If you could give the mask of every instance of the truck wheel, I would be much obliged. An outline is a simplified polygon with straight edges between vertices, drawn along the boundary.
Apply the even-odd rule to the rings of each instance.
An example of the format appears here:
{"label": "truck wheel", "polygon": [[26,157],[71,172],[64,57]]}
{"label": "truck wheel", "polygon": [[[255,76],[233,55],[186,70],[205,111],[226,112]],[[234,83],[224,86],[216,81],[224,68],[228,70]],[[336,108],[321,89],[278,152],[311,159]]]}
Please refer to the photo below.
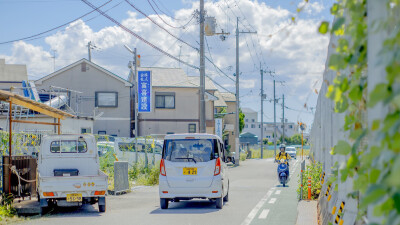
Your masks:
{"label": "truck wheel", "polygon": [[217,198],[216,201],[216,208],[221,209],[223,208],[223,198]]}
{"label": "truck wheel", "polygon": [[160,205],[161,209],[168,209],[168,201],[169,203],[168,199],[164,198],[160,198]]}
{"label": "truck wheel", "polygon": [[105,212],[106,210],[106,201],[105,197],[99,197],[98,200],[98,204],[99,212]]}
{"label": "truck wheel", "polygon": [[224,198],[223,197],[224,202],[228,202],[229,200],[229,190],[228,192]]}
{"label": "truck wheel", "polygon": [[106,205],[99,205],[99,212],[105,212],[106,210]]}

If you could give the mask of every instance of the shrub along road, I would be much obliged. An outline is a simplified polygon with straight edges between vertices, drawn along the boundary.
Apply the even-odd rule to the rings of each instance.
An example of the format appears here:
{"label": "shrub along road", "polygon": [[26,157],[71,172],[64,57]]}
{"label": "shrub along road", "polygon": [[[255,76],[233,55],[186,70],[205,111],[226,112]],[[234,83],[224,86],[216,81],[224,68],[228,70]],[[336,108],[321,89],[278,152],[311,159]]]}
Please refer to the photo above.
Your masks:
{"label": "shrub along road", "polygon": [[55,224],[60,225],[83,224],[152,224],[171,224],[175,225],[182,224],[252,224],[278,224],[294,224],[297,214],[297,205],[296,192],[299,168],[300,163],[295,160],[291,161],[292,178],[288,187],[284,188],[277,184],[276,165],[271,159],[258,160],[254,159],[241,162],[241,166],[229,169],[230,179],[230,199],[221,210],[215,209],[215,203],[205,200],[182,201],[177,203],[171,203],[168,210],[160,210],[159,205],[158,186],[136,188],[130,193],[119,196],[107,196],[107,213],[98,213],[97,206],[84,206],[80,208],[58,208],[41,218],[37,217],[32,218],[24,222],[31,224]]}

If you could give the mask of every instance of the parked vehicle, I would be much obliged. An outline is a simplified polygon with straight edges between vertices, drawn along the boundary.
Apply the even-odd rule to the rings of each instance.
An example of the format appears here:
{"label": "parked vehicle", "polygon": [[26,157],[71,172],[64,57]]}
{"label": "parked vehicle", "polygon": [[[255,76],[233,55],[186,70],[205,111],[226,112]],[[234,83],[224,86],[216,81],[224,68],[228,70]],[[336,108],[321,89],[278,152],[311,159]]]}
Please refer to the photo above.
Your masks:
{"label": "parked vehicle", "polygon": [[[153,155],[153,149],[154,151],[154,160],[158,162],[161,158],[161,154],[163,146],[163,142],[162,141],[150,139],[138,138],[138,160],[145,160],[146,154],[147,154],[148,159],[152,159]],[[122,160],[127,161],[132,164],[136,161],[135,138],[116,138],[116,141],[114,147],[115,152],[118,159]]]}
{"label": "parked vehicle", "polygon": [[295,147],[286,147],[286,151],[285,149],[286,153],[288,153],[292,158],[296,159],[297,157],[297,151]]}
{"label": "parked vehicle", "polygon": [[93,204],[98,203],[99,211],[106,212],[106,194],[108,182],[108,177],[99,168],[99,158],[96,143],[94,136],[85,134],[86,135],[52,135],[43,137],[38,159],[38,193],[41,210],[53,205],[62,206],[79,206],[86,203]]}
{"label": "parked vehicle", "polygon": [[229,161],[225,154],[223,142],[218,136],[210,134],[173,134],[165,136],[162,157],[160,164],[159,187],[160,205],[162,209],[167,209],[170,201],[177,202],[181,200],[190,200],[195,198],[215,200],[217,208],[222,209],[224,201],[229,201],[229,184],[228,169],[226,163]]}
{"label": "parked vehicle", "polygon": [[278,162],[278,168],[277,170],[278,174],[278,178],[281,184],[282,184],[284,188],[287,182],[288,182],[289,174],[289,168],[286,159],[280,159],[282,160],[277,160]]}

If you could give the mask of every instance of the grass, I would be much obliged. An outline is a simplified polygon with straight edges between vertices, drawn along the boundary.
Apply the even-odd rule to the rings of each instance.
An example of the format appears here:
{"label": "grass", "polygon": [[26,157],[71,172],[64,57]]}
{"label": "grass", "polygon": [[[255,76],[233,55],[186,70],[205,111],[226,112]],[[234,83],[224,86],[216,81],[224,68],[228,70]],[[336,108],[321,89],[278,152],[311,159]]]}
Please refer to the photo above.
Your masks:
{"label": "grass", "polygon": [[13,206],[13,201],[14,199],[12,195],[4,194],[4,192],[2,196],[1,196],[0,215],[0,224],[7,224],[11,222],[14,222],[18,220],[18,218],[16,215],[16,211],[14,207]]}

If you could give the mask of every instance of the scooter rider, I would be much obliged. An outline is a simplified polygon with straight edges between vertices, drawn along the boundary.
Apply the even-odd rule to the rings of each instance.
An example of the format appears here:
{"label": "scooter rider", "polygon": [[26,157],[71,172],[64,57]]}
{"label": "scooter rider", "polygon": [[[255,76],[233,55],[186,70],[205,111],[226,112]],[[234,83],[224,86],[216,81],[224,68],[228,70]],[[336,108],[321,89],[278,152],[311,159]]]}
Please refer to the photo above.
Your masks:
{"label": "scooter rider", "polygon": [[[283,159],[287,160],[286,163],[288,167],[288,172],[289,170],[289,164],[288,160],[292,158],[291,157],[291,156],[285,152],[286,147],[285,144],[281,144],[280,146],[280,150],[279,154],[276,155],[276,161],[278,162],[282,159]],[[287,175],[289,175],[288,173]]]}

